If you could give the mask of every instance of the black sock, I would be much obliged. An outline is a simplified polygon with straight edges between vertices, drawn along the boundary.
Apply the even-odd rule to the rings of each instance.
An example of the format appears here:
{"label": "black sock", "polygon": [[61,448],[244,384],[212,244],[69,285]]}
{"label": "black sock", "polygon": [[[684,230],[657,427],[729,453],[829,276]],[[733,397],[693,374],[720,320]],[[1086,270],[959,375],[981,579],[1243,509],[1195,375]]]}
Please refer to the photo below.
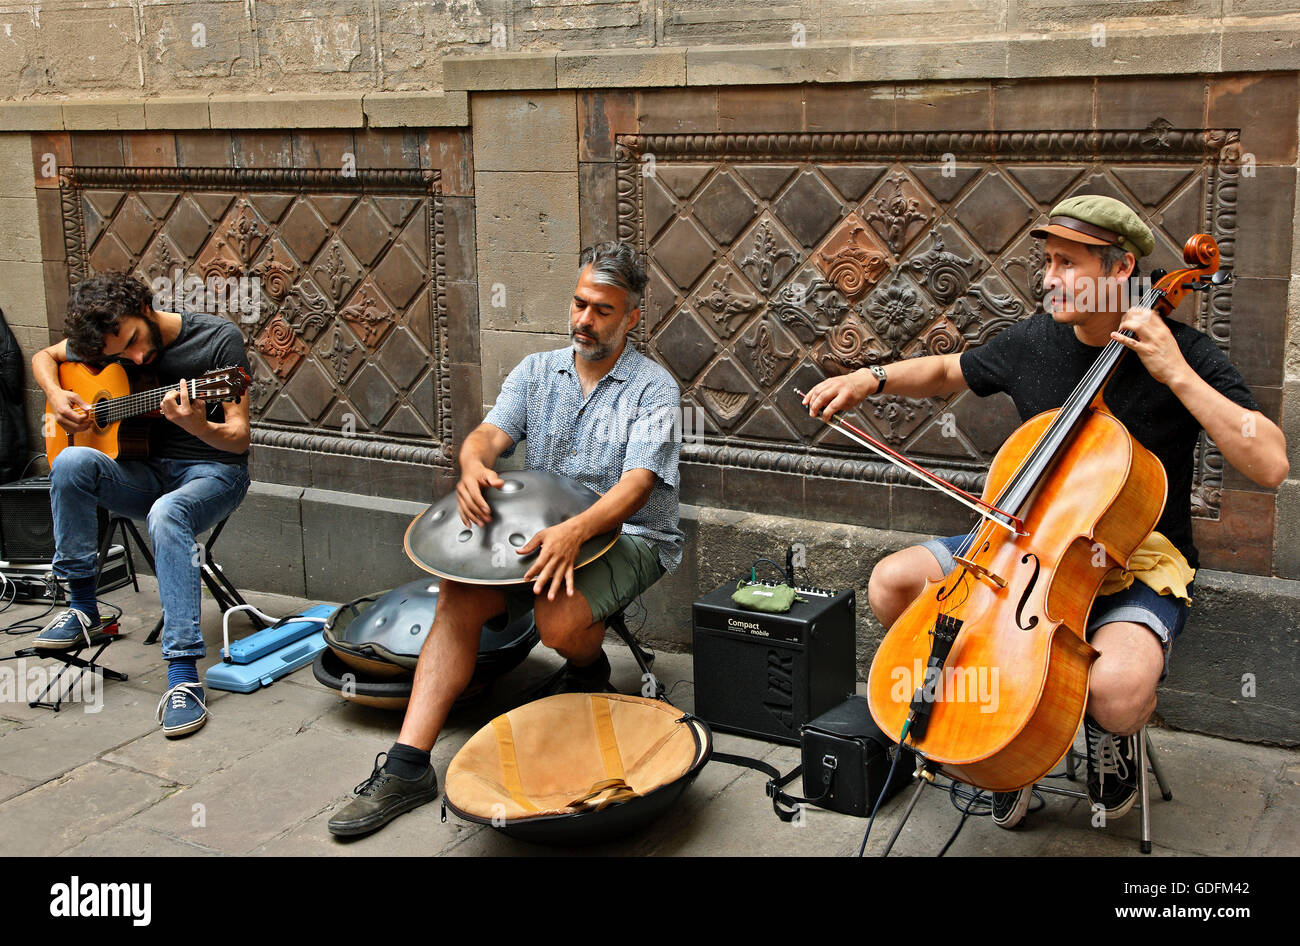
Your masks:
{"label": "black sock", "polygon": [[608,677],[610,669],[607,657],[602,649],[593,662],[585,666],[578,666],[569,661],[570,672],[576,676],[594,679]]}
{"label": "black sock", "polygon": [[416,748],[396,741],[388,752],[384,768],[389,772],[401,778],[409,780],[417,779],[424,775],[430,764],[430,751]]}

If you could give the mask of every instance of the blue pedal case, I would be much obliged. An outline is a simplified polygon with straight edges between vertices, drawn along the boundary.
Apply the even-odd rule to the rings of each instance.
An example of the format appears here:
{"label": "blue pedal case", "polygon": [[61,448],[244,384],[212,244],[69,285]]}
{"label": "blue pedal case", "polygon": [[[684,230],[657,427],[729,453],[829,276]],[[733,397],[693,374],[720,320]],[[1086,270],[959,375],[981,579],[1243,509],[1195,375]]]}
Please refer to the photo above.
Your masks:
{"label": "blue pedal case", "polygon": [[[289,616],[272,626],[265,628],[229,645],[228,663],[249,664],[322,628],[322,621],[329,618],[337,608],[331,605],[318,605],[296,615]],[[299,620],[299,618],[317,618],[321,620],[309,621]]]}
{"label": "blue pedal case", "polygon": [[[208,668],[205,675],[205,685],[209,688],[244,693],[250,693],[297,669],[311,663],[326,646],[321,621],[295,621],[291,619],[280,625],[265,629],[230,645],[232,662],[220,662]],[[294,617],[328,618],[336,608],[320,604]],[[256,654],[248,663],[237,663],[232,660],[237,655],[244,659]]]}

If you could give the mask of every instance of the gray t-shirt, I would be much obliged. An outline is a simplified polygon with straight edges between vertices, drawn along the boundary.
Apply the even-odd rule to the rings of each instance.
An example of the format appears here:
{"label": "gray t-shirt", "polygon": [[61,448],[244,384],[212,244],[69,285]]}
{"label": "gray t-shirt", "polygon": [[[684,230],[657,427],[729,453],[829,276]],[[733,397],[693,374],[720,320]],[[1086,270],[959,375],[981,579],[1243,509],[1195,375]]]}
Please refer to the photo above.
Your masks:
{"label": "gray t-shirt", "polygon": [[[149,390],[160,387],[175,387],[182,379],[191,380],[211,371],[237,366],[252,374],[239,328],[227,318],[204,313],[178,312],[182,319],[181,331],[172,343],[164,347],[155,363],[139,367],[124,359],[110,359],[124,366],[136,389]],[[173,459],[210,460],[227,463],[247,463],[248,453],[236,454],[210,446],[172,422],[160,418],[148,428],[150,457]],[[208,403],[207,420],[220,424],[225,418],[223,403]],[[68,346],[67,356],[69,361],[83,361]]]}

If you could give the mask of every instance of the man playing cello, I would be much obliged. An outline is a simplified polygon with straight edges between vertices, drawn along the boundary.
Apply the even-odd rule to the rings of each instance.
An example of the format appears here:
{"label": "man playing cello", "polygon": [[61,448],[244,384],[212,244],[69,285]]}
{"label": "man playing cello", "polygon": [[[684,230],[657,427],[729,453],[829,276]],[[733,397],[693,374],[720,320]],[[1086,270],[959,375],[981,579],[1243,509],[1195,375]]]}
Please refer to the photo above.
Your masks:
{"label": "man playing cello", "polygon": [[[1053,207],[1048,225],[1031,232],[1044,240],[1046,309],[1001,332],[984,345],[958,353],[912,359],[821,381],[803,399],[812,416],[829,417],[883,391],[915,398],[949,395],[968,389],[983,397],[1002,391],[1012,396],[1022,421],[1062,405],[1107,344],[1117,339],[1137,356],[1123,359],[1105,389],[1106,404],[1134,438],[1158,457],[1168,477],[1168,498],[1156,529],[1133,557],[1133,572],[1109,574],[1089,614],[1086,637],[1100,655],[1092,667],[1084,722],[1088,746],[1088,796],[1110,818],[1127,813],[1137,798],[1137,734],[1156,706],[1156,687],[1167,673],[1170,648],[1186,623],[1198,557],[1193,541],[1190,504],[1194,451],[1203,428],[1229,463],[1258,485],[1275,488],[1289,473],[1284,436],[1264,415],[1240,375],[1207,335],[1141,307],[1128,308],[1122,291],[1141,257],[1154,249],[1154,236],[1131,209],[1110,197],[1087,195],[1070,198]],[[927,586],[950,572],[965,536],[934,539],[887,556],[873,569],[868,590],[871,608],[888,629]],[[1023,819],[1032,796],[1032,784],[1014,792],[994,792],[993,819],[1011,829]]]}

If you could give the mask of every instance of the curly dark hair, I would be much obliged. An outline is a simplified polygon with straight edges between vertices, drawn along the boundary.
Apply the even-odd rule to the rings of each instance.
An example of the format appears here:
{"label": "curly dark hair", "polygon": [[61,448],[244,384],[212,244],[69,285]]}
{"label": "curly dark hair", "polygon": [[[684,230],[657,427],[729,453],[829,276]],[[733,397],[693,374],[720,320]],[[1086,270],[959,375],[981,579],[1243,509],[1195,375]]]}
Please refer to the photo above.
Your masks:
{"label": "curly dark hair", "polygon": [[102,361],[104,337],[119,330],[122,317],[143,316],[152,299],[151,291],[143,282],[126,272],[109,272],[91,277],[77,284],[71,291],[65,319],[65,332],[69,348],[80,358],[93,362]]}

